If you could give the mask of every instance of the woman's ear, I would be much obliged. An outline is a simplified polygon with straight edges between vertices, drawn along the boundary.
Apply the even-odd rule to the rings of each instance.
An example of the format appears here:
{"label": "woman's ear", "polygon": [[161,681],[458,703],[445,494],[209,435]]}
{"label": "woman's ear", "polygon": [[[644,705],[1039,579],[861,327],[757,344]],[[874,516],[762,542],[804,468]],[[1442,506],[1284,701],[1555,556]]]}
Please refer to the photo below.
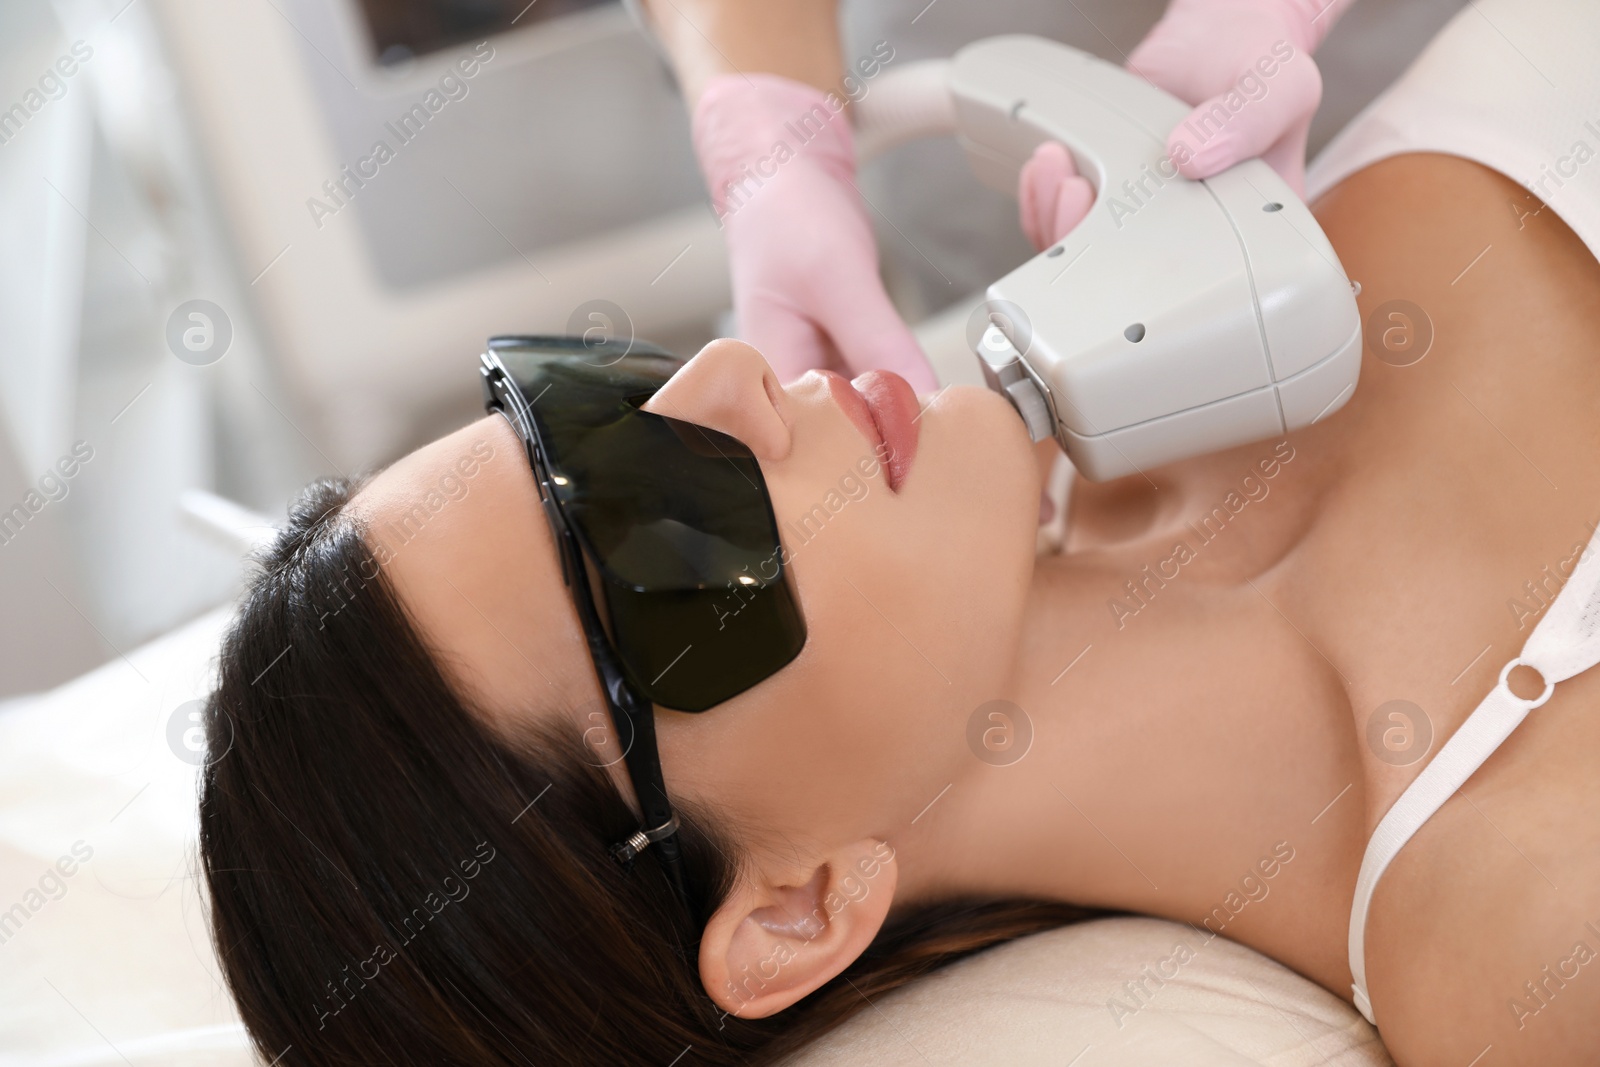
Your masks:
{"label": "woman's ear", "polygon": [[809,869],[758,867],[746,875],[707,922],[699,953],[700,976],[710,997],[725,1011],[744,1018],[761,1018],[785,1009],[841,973],[863,953],[882,927],[895,893],[897,878],[894,849],[882,840],[865,839],[834,851]]}

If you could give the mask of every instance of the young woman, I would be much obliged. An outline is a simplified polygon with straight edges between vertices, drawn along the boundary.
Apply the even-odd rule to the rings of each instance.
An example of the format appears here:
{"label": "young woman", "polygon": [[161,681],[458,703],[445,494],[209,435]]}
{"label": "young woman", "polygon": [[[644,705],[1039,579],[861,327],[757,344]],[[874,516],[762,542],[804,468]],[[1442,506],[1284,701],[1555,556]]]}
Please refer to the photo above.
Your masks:
{"label": "young woman", "polygon": [[[1384,1040],[1400,1066],[1586,1063],[1600,1044],[1600,671],[1548,684],[1543,702],[1398,851],[1372,896],[1358,955],[1346,952],[1360,869],[1376,826],[1513,662],[1539,620],[1570,607],[1599,516],[1600,264],[1569,226],[1509,178],[1455,155],[1395,154],[1349,176],[1315,207],[1368,316],[1368,358],[1350,404],[1306,431],[1076,491],[1066,553],[1034,558],[1039,479],[1022,425],[999,396],[958,387],[914,401],[893,376],[808,374],[785,388],[751,346],[716,341],[640,403],[692,451],[717,452],[772,511],[779,565],[756,561],[754,592],[731,591],[715,618],[751,640],[744,687],[728,696],[701,687],[629,728],[600,681],[643,640],[657,656],[675,634],[615,599],[605,627],[564,573],[565,516],[542,502],[516,411],[491,415],[408,456],[361,486],[314,485],[264,562],[223,650],[202,802],[202,844],[217,950],[241,1012],[263,1054],[314,1063],[751,1063],[775,1060],[906,980],[965,952],[1106,908],[1201,924],[1273,957],[1347,998],[1359,963]],[[593,502],[633,510],[715,502],[701,486],[591,465],[567,451]],[[1528,699],[1553,679],[1512,669],[1505,684]],[[676,660],[630,686],[675,685]],[[782,590],[794,612],[750,608]],[[569,468],[538,452],[549,485]],[[641,755],[654,740],[659,783]]]}

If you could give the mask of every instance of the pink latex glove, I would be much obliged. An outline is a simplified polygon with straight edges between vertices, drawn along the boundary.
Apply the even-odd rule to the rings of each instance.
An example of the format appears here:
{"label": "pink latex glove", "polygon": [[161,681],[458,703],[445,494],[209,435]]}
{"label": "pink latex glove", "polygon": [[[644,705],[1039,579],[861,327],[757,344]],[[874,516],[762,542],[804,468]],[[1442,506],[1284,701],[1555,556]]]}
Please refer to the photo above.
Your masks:
{"label": "pink latex glove", "polygon": [[783,382],[828,364],[833,350],[853,373],[882,368],[903,375],[920,394],[939,388],[925,355],[890,302],[878,274],[878,255],[872,230],[855,183],[855,154],[848,116],[830,105],[830,96],[808,85],[770,74],[730,74],[711,79],[694,110],[693,129],[696,151],[728,244],[735,312],[742,338],[760,350]]}
{"label": "pink latex glove", "polygon": [[[1172,0],[1166,13],[1129,58],[1128,69],[1196,107],[1170,134],[1166,150],[1182,175],[1192,179],[1208,178],[1246,159],[1261,156],[1300,195],[1304,195],[1305,151],[1309,126],[1321,96],[1321,76],[1310,55],[1353,0]],[[1076,172],[1071,156],[1060,144],[1049,142],[1040,146],[1022,170],[1018,186],[1022,230],[1041,251],[1069,233],[1093,204],[1094,188]]]}
{"label": "pink latex glove", "polygon": [[1194,179],[1210,177],[1243,160],[1260,156],[1300,195],[1304,195],[1305,152],[1309,125],[1321,98],[1322,78],[1311,56],[1336,21],[1355,0],[1172,0],[1165,14],[1128,59],[1129,70],[1196,107],[1170,134],[1166,149],[1182,175]]}
{"label": "pink latex glove", "polygon": [[1079,175],[1070,152],[1060,142],[1048,141],[1039,146],[1022,169],[1019,180],[1019,207],[1022,229],[1037,250],[1042,251],[1071,232],[1087,213],[1094,202],[1095,190],[1088,180]]}

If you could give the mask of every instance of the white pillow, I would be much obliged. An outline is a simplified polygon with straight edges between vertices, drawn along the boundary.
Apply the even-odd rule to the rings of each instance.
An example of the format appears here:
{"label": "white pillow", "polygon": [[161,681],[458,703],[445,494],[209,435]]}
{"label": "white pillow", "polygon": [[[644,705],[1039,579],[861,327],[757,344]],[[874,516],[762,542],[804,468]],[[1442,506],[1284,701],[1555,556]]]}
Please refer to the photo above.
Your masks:
{"label": "white pillow", "polygon": [[1096,920],[1024,938],[955,964],[891,994],[790,1061],[791,1067],[830,1067],[843,1064],[916,1065],[991,1063],[1061,1067],[1113,1067],[1175,1063],[1188,1067],[1392,1067],[1374,1029],[1349,1005],[1303,977],[1251,949],[1178,923],[1131,917]]}

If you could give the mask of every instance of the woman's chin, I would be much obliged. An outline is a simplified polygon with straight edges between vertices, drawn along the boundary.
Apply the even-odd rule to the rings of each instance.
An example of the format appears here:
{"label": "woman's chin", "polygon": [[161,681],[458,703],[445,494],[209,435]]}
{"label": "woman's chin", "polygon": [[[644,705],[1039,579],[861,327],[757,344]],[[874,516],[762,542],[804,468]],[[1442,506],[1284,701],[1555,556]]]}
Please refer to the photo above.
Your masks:
{"label": "woman's chin", "polygon": [[1031,441],[1022,420],[1009,401],[997,392],[982,386],[955,384],[919,398],[923,407],[923,421],[936,418],[941,422],[964,428],[977,441],[982,440],[986,448],[991,441],[997,447],[1010,449],[1024,455],[1031,447]]}
{"label": "woman's chin", "polygon": [[965,514],[996,536],[1014,526],[1030,543],[1039,518],[1039,487],[1034,446],[1017,412],[1004,397],[984,387],[957,384],[924,397],[917,464],[910,473],[902,492],[934,495],[946,501],[949,521]]}

